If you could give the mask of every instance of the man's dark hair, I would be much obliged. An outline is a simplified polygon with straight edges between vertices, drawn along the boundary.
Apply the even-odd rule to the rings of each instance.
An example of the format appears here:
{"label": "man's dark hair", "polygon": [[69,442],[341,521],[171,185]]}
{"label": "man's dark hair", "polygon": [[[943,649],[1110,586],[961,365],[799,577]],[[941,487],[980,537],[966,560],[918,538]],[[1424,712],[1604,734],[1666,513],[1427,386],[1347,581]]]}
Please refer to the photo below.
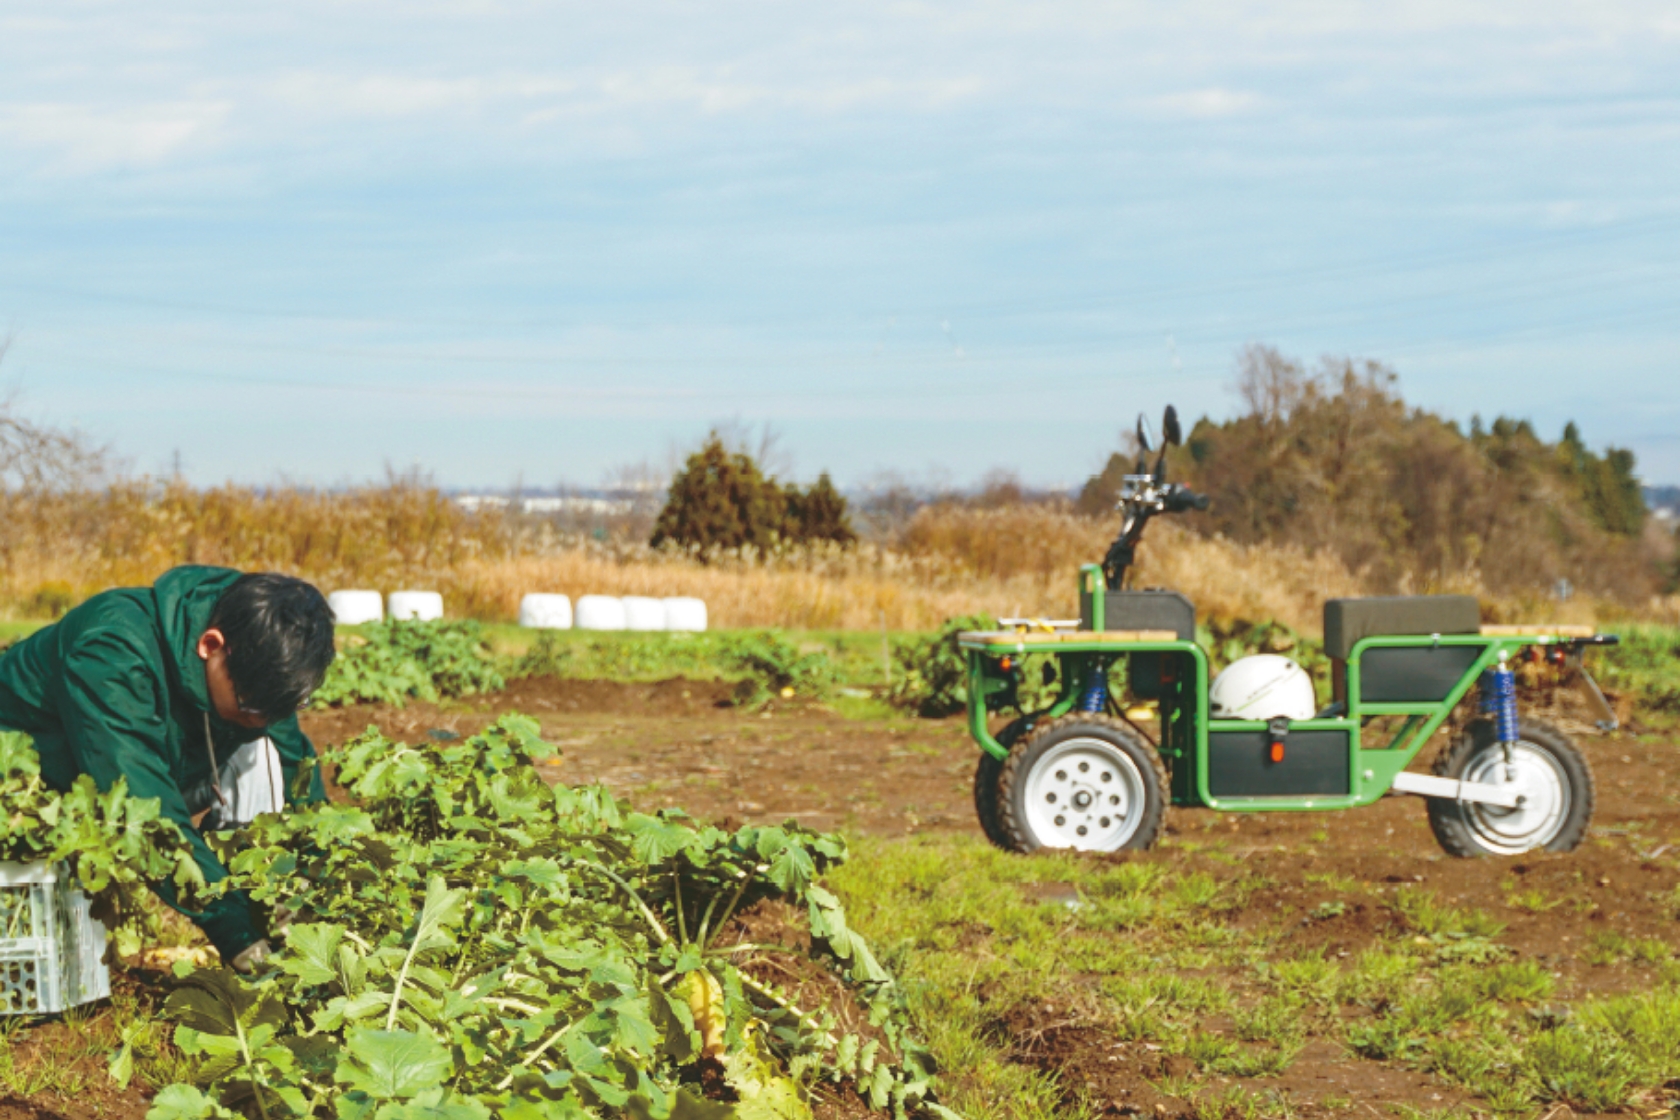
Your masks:
{"label": "man's dark hair", "polygon": [[227,643],[227,667],[241,705],[261,714],[272,724],[298,711],[320,685],[334,656],[333,612],[319,590],[303,580],[274,573],[252,573],[241,576],[221,595],[210,618],[210,627],[221,631]]}

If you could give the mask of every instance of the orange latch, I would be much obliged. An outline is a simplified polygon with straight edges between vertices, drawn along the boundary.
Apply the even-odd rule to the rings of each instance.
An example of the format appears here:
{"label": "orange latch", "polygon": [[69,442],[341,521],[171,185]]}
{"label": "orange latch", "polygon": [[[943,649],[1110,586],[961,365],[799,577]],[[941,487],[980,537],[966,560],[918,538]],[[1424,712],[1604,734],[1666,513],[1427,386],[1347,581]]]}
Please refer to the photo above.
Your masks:
{"label": "orange latch", "polygon": [[1276,717],[1268,720],[1268,729],[1270,741],[1270,761],[1275,764],[1283,762],[1285,755],[1285,742],[1289,729],[1289,720],[1284,717]]}

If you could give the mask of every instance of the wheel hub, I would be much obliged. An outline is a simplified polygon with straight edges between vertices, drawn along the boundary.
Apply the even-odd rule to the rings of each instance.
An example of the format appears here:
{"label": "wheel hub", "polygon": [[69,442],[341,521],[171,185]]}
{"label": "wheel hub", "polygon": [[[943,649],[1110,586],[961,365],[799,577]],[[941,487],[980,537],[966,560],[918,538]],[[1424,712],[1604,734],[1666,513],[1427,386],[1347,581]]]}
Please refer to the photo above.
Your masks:
{"label": "wheel hub", "polygon": [[1493,745],[1472,758],[1463,775],[1465,781],[1491,784],[1518,795],[1518,805],[1514,809],[1482,804],[1470,804],[1468,816],[1472,827],[1483,844],[1498,851],[1514,854],[1545,846],[1556,836],[1567,818],[1571,802],[1568,781],[1550,754],[1526,742],[1512,743],[1508,761],[1504,747]]}
{"label": "wheel hub", "polygon": [[1106,851],[1121,848],[1137,829],[1146,803],[1142,777],[1126,753],[1101,739],[1081,737],[1059,743],[1040,758],[1027,778],[1025,793],[1027,823],[1044,846]]}

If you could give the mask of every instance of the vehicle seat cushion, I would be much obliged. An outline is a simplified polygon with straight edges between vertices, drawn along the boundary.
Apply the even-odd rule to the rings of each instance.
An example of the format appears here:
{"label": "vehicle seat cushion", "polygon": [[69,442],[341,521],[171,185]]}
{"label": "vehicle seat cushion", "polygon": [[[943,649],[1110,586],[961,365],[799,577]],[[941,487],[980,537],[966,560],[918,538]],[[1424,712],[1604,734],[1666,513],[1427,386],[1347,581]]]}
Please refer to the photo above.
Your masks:
{"label": "vehicle seat cushion", "polygon": [[1326,601],[1324,608],[1324,645],[1326,657],[1346,661],[1357,642],[1368,637],[1386,635],[1469,634],[1479,633],[1481,621],[1478,600],[1472,595],[1439,595],[1435,596],[1404,596],[1337,599]]}

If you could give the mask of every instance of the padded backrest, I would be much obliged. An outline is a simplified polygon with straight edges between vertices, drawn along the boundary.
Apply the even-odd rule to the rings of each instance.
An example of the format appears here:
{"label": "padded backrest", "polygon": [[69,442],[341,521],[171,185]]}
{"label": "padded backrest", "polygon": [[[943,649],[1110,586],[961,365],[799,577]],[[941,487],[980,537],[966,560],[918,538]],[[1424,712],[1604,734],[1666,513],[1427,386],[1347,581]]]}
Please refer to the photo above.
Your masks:
{"label": "padded backrest", "polygon": [[1180,641],[1194,641],[1196,625],[1194,606],[1187,597],[1175,591],[1164,590],[1108,591],[1105,596],[1103,630],[1169,630],[1175,632]]}
{"label": "padded backrest", "polygon": [[1326,656],[1338,660],[1347,660],[1354,645],[1363,638],[1385,635],[1467,634],[1480,632],[1479,603],[1474,596],[1443,595],[1439,596],[1402,596],[1328,600],[1324,607],[1324,645]]}

